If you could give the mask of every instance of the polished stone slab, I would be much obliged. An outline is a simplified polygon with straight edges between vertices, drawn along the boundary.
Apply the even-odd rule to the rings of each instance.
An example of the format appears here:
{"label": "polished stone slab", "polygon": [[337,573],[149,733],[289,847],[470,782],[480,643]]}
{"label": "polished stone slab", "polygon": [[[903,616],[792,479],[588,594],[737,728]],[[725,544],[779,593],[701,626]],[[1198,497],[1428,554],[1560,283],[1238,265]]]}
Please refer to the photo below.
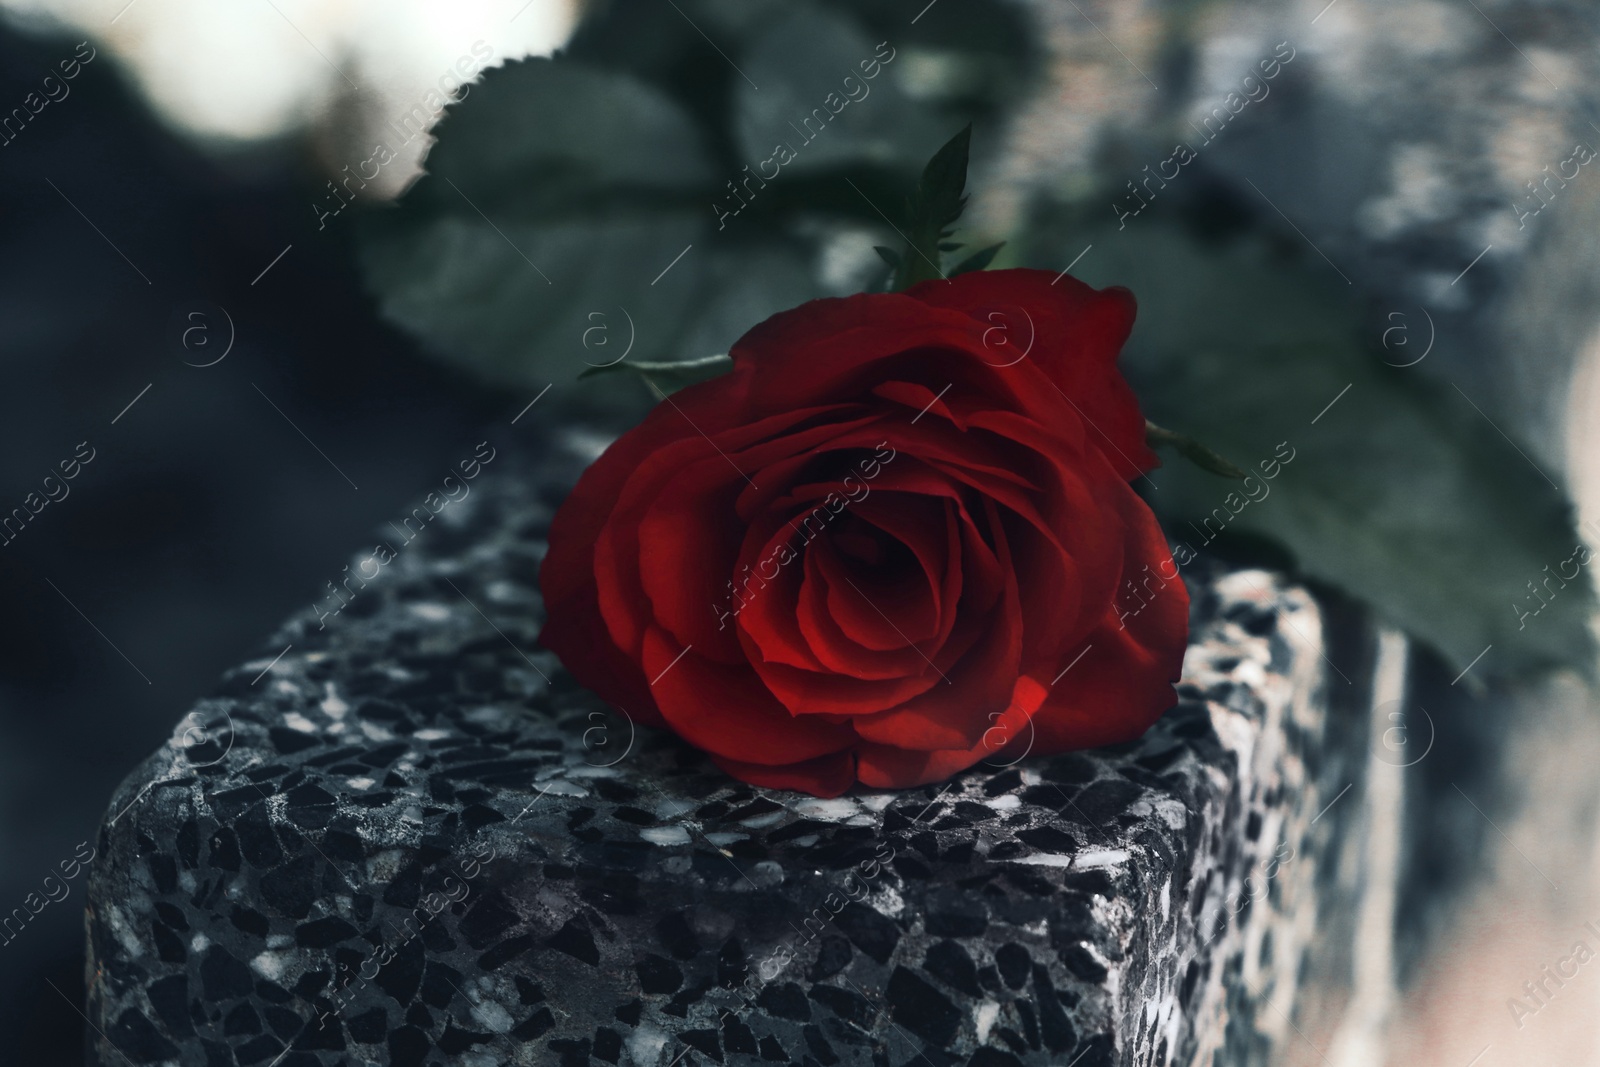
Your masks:
{"label": "polished stone slab", "polygon": [[[1349,797],[1323,819],[1352,743],[1330,720],[1323,610],[1309,593],[1270,573],[1197,561],[1186,568],[1196,623],[1179,705],[1136,744],[972,770],[943,785],[825,800],[742,785],[672,738],[632,726],[577,686],[534,641],[542,614],[535,579],[551,512],[592,452],[572,437],[504,448],[462,499],[405,542],[406,526],[377,532],[394,552],[371,581],[294,617],[179,723],[170,742],[132,773],[109,805],[89,892],[91,1063],[204,1065],[423,1064],[638,1065],[743,1064],[1099,1067],[1112,1064],[1259,1063],[1294,1035],[1288,1021],[1314,915],[1342,890],[1318,864],[1339,847]],[[371,545],[349,571],[372,574]]]}

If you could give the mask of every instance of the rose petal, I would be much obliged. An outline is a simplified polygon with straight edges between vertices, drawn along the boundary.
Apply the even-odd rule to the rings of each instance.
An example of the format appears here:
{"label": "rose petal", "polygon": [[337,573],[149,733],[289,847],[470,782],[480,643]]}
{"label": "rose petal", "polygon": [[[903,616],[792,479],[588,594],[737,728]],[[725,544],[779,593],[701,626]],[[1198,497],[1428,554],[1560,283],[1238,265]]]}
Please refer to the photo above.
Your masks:
{"label": "rose petal", "polygon": [[[864,680],[891,680],[899,682],[906,691],[914,691],[931,683],[921,678],[927,655],[906,640],[897,641],[892,648],[876,649],[861,643],[859,625],[853,634],[846,620],[835,613],[836,585],[842,586],[851,599],[851,606],[859,604],[859,591],[848,588],[850,580],[838,564],[825,533],[807,545],[802,568],[802,580],[795,606],[798,629],[824,671],[843,677]],[[871,610],[867,605],[860,605],[861,613]]]}
{"label": "rose petal", "polygon": [[[912,751],[886,745],[864,743],[857,748],[857,778],[870,788],[905,788],[940,781],[994,755],[995,737],[989,730],[976,743],[966,748],[934,751]],[[1044,690],[1031,678],[1021,677],[1014,684],[1011,700],[990,728],[1008,739],[1026,733],[1028,722],[1044,696]]]}
{"label": "rose petal", "polygon": [[[539,568],[539,580],[548,616],[539,638],[581,682],[640,722],[658,725],[662,722],[636,657],[621,649],[611,638],[601,614],[595,564],[596,543],[611,516],[623,486],[644,458],[679,439],[687,429],[686,416],[658,409],[633,430],[617,440],[587,468],[552,521],[547,552]],[[688,416],[713,429],[720,429],[736,407],[737,383],[729,376],[687,405]]]}
{"label": "rose petal", "polygon": [[714,754],[748,762],[770,765],[801,761],[850,748],[855,736],[849,726],[835,724],[814,716],[793,717],[772,697],[749,668],[718,663],[679,646],[660,627],[651,627],[645,635],[642,662],[660,711],[672,728],[690,743]]}
{"label": "rose petal", "polygon": [[[908,545],[874,525],[847,514],[843,530],[813,547],[820,571],[828,585],[827,607],[830,615],[850,639],[868,651],[892,651],[935,641],[941,630],[939,594],[929,583],[929,572]],[[890,542],[876,566],[845,554],[851,534],[859,530],[861,539],[870,543]],[[932,578],[942,585],[951,580],[959,588],[958,561],[946,565],[941,551],[939,562],[946,573]]]}
{"label": "rose petal", "polygon": [[[903,405],[905,427],[914,433],[929,396],[940,395],[944,411],[957,416],[957,397],[970,409],[993,408],[1025,412],[1042,425],[1057,425],[1075,405],[1039,365],[1025,360],[1013,367],[999,367],[988,355],[983,339],[989,327],[963,312],[936,308],[901,294],[865,294],[847,298],[818,300],[778,314],[755,327],[730,348],[736,374],[746,374],[738,415],[744,420],[759,420],[780,412],[824,404],[859,404],[864,397],[886,388],[885,398]],[[892,382],[922,383],[923,388],[908,391]],[[1083,417],[1081,410],[1064,432],[1073,433]],[[946,420],[929,415],[929,425]]]}
{"label": "rose petal", "polygon": [[737,579],[734,566],[739,547],[735,502],[746,487],[754,488],[770,466],[809,453],[840,434],[859,428],[862,420],[841,425],[830,420],[839,413],[826,409],[799,410],[719,433],[713,441],[695,431],[701,421],[682,412],[680,428],[686,435],[665,443],[647,457],[642,458],[617,491],[615,507],[596,538],[594,569],[600,603],[617,646],[636,655],[643,630],[652,620],[666,626],[681,643],[698,645],[701,654],[735,664],[744,658],[728,624],[727,582]]}
{"label": "rose petal", "polygon": [[[1002,365],[1017,358],[1031,331],[1031,344],[1018,366],[1031,362],[1040,366],[1093,429],[1116,470],[1126,480],[1159,466],[1159,460],[1146,444],[1144,420],[1136,398],[1115,364],[1137,314],[1134,296],[1120,286],[1098,291],[1071,277],[1038,270],[973,271],[946,280],[923,282],[905,294],[937,308],[962,311],[987,327],[985,338],[991,360]],[[996,343],[1003,338],[1013,347],[1006,348]]]}
{"label": "rose petal", "polygon": [[[568,671],[588,688],[636,722],[651,726],[667,726],[659,711],[642,670],[636,662],[621,652],[612,640],[603,619],[592,583],[568,595],[551,614],[538,639],[541,645],[557,655]],[[551,557],[547,555],[542,570],[549,567]]]}
{"label": "rose petal", "polygon": [[995,503],[985,500],[986,522],[995,541],[1005,592],[998,607],[984,616],[968,609],[962,619],[983,619],[983,636],[965,657],[949,665],[941,684],[883,714],[852,720],[852,725],[865,740],[895,745],[909,749],[965,749],[975,744],[989,727],[992,716],[1003,712],[1011,698],[1021,662],[1023,624],[1015,565]]}
{"label": "rose petal", "polygon": [[1124,583],[1132,582],[1145,593],[1142,600],[1126,592],[1109,608],[1098,626],[1076,647],[1067,648],[1048,668],[1033,673],[1048,685],[1048,698],[1034,721],[1038,736],[1034,751],[1043,754],[1110,744],[1137,738],[1177,700],[1172,684],[1179,680],[1187,644],[1188,593],[1153,515],[1147,515],[1131,529],[1129,550],[1121,572]]}

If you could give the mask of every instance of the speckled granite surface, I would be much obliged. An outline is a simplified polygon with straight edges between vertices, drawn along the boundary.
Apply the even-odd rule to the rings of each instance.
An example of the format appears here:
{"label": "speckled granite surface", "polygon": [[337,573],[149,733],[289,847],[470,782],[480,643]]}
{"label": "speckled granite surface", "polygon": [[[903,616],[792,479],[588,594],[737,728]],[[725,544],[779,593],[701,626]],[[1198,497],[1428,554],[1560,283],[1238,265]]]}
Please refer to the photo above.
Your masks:
{"label": "speckled granite surface", "polygon": [[541,612],[534,582],[549,514],[587,458],[568,445],[522,443],[502,456],[337,615],[295,617],[178,725],[170,743],[132,773],[109,805],[88,902],[90,1062],[187,1065],[666,1064],[1055,1065],[1158,1064],[1261,1063],[1292,1034],[1287,1018],[1318,898],[1338,889],[1317,867],[1343,823],[1316,815],[1330,801],[1321,611],[1309,595],[1266,573],[1190,565],[1196,628],[1180,704],[1140,742],[1117,749],[975,769],[942,786],[825,800],[755,789],[724,777],[697,753],[611,713],[533,645]]}

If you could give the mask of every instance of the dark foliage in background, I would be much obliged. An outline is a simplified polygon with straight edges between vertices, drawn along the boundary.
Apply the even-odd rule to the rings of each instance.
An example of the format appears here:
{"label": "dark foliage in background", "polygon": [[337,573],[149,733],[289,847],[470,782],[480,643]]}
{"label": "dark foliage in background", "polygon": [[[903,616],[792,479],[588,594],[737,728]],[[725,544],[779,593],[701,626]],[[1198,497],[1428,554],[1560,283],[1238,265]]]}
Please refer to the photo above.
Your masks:
{"label": "dark foliage in background", "polygon": [[[0,910],[8,914],[95,833],[113,788],[142,755],[164,743],[186,708],[291,612],[311,605],[375,526],[413,502],[480,439],[479,427],[510,403],[466,385],[417,354],[411,342],[379,323],[350,265],[347,230],[308,225],[321,180],[283,145],[223,166],[174,138],[146,114],[104,57],[84,68],[67,99],[45,111],[0,153],[0,309],[0,499],[7,514],[86,439],[96,456],[0,555]],[[63,902],[46,907],[0,955],[0,1061],[55,1067],[81,1061],[82,1019],[61,994],[83,1002],[82,876]],[[19,101],[76,42],[0,35],[0,94]],[[227,359],[208,369],[179,342],[188,311],[203,308],[220,336],[219,306],[233,316],[238,339]],[[262,397],[263,392],[361,487],[354,491]],[[505,443],[536,439],[525,419]],[[294,247],[256,285],[250,281],[291,243]],[[138,268],[133,268],[82,217],[87,216]],[[112,426],[111,420],[149,384],[152,388]]]}

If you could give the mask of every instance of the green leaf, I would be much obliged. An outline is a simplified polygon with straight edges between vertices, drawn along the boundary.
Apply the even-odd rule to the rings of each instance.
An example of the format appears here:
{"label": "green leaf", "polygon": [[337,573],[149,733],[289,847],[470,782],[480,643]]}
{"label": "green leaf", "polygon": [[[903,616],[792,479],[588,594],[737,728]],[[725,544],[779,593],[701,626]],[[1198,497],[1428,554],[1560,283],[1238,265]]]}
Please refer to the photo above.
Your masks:
{"label": "green leaf", "polygon": [[584,378],[620,373],[638,374],[665,396],[686,386],[716,377],[731,370],[733,365],[731,358],[723,353],[694,360],[670,362],[666,361],[643,361],[621,360],[615,363],[593,367],[578,376]]}
{"label": "green leaf", "polygon": [[906,237],[909,245],[894,288],[903,289],[921,281],[944,276],[940,267],[941,243],[960,216],[966,204],[965,189],[970,147],[971,127],[970,122],[937,151],[924,168],[919,185],[909,201]]}
{"label": "green leaf", "polygon": [[462,199],[463,192],[488,216],[501,225],[506,217],[544,216],[582,205],[593,211],[687,197],[713,184],[716,178],[699,130],[677,104],[650,86],[626,76],[573,62],[534,58],[490,69],[461,102],[450,107],[434,131],[437,140],[424,161],[429,176],[406,196],[407,207],[417,204],[452,214],[476,214]]}
{"label": "green leaf", "polygon": [[[679,5],[599,5],[560,56],[493,67],[444,115],[422,177],[394,208],[372,209],[359,222],[358,260],[382,314],[417,338],[427,351],[496,386],[541,389],[629,351],[629,359],[667,361],[684,352],[720,351],[767,316],[813,298],[882,287],[881,273],[860,235],[897,216],[896,194],[942,141],[952,113],[966,117],[1022,92],[1024,24],[1007,3],[976,0],[957,17],[923,21],[905,38],[892,31],[904,18],[885,0],[870,9],[842,0],[679,0]],[[794,137],[798,155],[764,186],[757,174],[779,136]],[[930,78],[951,89],[958,70],[976,77],[930,106]],[[826,129],[801,138],[789,124],[820,126]]]}
{"label": "green leaf", "polygon": [[781,237],[756,220],[738,219],[739,231],[719,235],[711,169],[696,125],[666,95],[625,75],[568,61],[537,59],[490,70],[439,126],[425,174],[396,207],[363,218],[359,259],[384,316],[421,339],[429,350],[498,386],[525,388],[572,380],[587,368],[619,358],[666,361],[681,352],[725,350],[747,329],[771,314],[822,294],[806,243]]}
{"label": "green leaf", "polygon": [[570,63],[534,59],[491,70],[441,122],[423,176],[397,207],[365,217],[358,256],[384,315],[417,336],[434,352],[495,384],[523,388],[574,379],[581,370],[629,348],[636,359],[666,357],[709,297],[705,248],[712,215],[701,192],[712,178],[697,128],[669,99],[631,78]]}
{"label": "green leaf", "polygon": [[964,273],[986,269],[1006,243],[1003,241],[980,250],[967,257],[949,271],[949,276],[953,277]]}
{"label": "green leaf", "polygon": [[420,337],[437,353],[497,385],[527,387],[572,380],[588,366],[611,359],[631,345],[633,355],[647,359],[668,355],[705,299],[706,260],[690,252],[653,287],[649,278],[704,235],[703,220],[682,213],[566,222],[495,220],[495,224],[473,216],[445,215],[370,231],[362,248],[363,264],[386,317]]}
{"label": "green leaf", "polygon": [[1241,481],[1250,475],[1211,449],[1190,437],[1158,426],[1146,419],[1146,442],[1153,448],[1165,446],[1173,447],[1180,454],[1201,469],[1220,476]]}
{"label": "green leaf", "polygon": [[[1304,575],[1338,586],[1375,606],[1379,614],[1441,651],[1460,671],[1481,655],[1473,675],[1509,675],[1561,665],[1593,673],[1594,643],[1587,624],[1595,603],[1586,579],[1569,580],[1544,602],[1529,591],[1573,557],[1579,543],[1570,503],[1456,391],[1411,368],[1388,367],[1364,341],[1348,291],[1315,256],[1287,260],[1259,239],[1204,243],[1156,216],[1119,232],[1109,215],[1059,229],[1054,241],[1037,240],[1024,260],[1045,267],[1094,243],[1078,275],[1096,286],[1124,284],[1138,295],[1140,314],[1122,362],[1150,417],[1212,443],[1252,472],[1244,486],[1230,486],[1179,464],[1153,472],[1153,487],[1139,483],[1173,540],[1197,550],[1241,548],[1249,537],[1265,537],[1288,547]],[[1472,399],[1492,415],[1492,397]]]}
{"label": "green leaf", "polygon": [[919,219],[931,232],[942,232],[960,217],[966,202],[965,189],[969,159],[972,127],[969,122],[934,154],[925,167],[918,188],[916,202],[921,215]]}

